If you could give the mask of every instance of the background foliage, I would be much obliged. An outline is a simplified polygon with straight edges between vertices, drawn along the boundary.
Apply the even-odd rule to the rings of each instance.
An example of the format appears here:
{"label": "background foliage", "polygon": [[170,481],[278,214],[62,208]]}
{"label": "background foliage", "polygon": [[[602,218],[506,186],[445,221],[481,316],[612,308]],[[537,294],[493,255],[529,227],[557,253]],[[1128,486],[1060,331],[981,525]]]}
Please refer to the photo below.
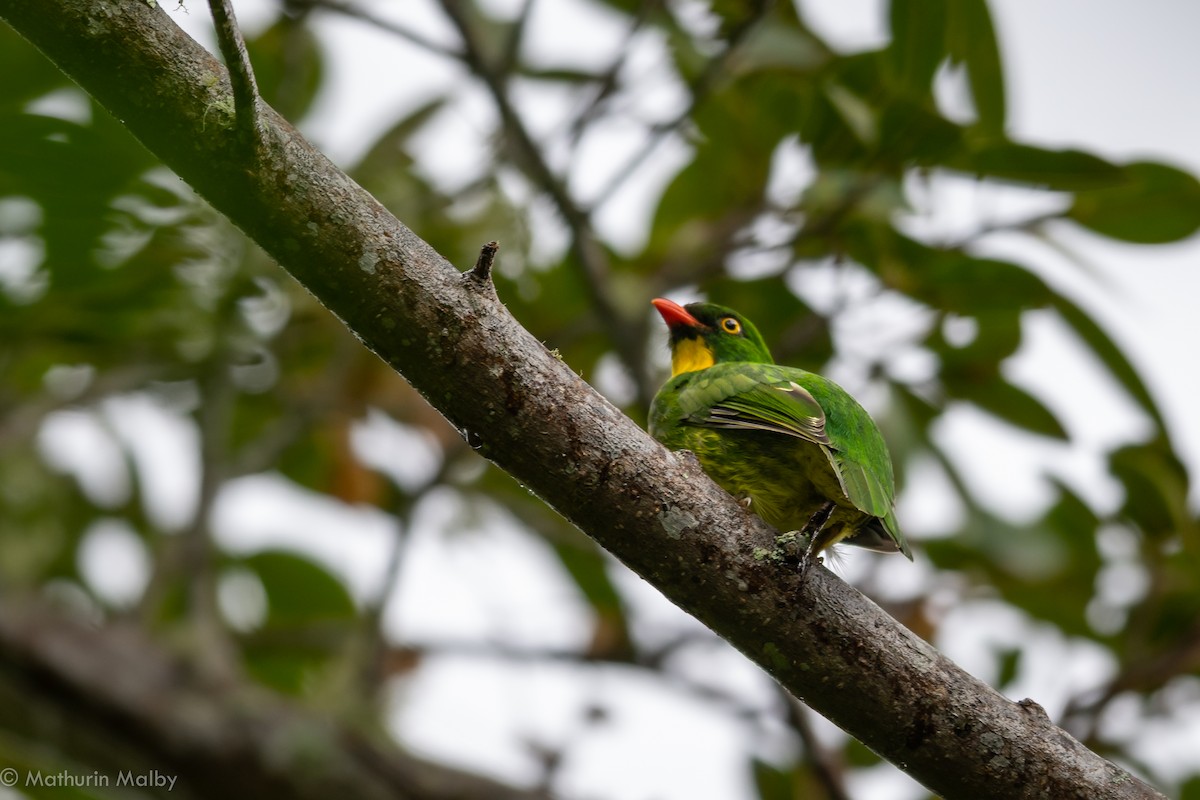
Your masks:
{"label": "background foliage", "polygon": [[[905,623],[1004,691],[1042,701],[1054,718],[1094,748],[1183,797],[1200,797],[1200,762],[1163,774],[1144,759],[1146,741],[1200,704],[1200,522],[1188,502],[1189,481],[1155,400],[1122,350],[1064,282],[1048,282],[1035,259],[1002,259],[988,245],[997,235],[1048,243],[1064,220],[1119,242],[1150,246],[1184,239],[1200,228],[1200,183],[1167,163],[1114,163],[1084,151],[1046,149],[1008,139],[1002,56],[984,0],[890,3],[891,43],[872,52],[838,53],[787,3],[601,4],[625,31],[625,41],[601,66],[543,57],[525,36],[541,5],[526,2],[515,15],[445,0],[432,35],[379,5],[290,0],[249,44],[264,97],[302,128],[313,123],[332,62],[321,26],[350,19],[442,61],[466,77],[394,113],[394,123],[346,168],[412,229],[464,268],[489,238],[503,243],[496,288],[519,320],[640,422],[663,371],[662,333],[647,306],[652,296],[711,297],[753,317],[782,362],[826,370],[870,406],[890,439],[919,563],[848,557],[842,572]],[[0,32],[0,81],[0,579],[6,603],[37,593],[90,620],[129,619],[218,672],[246,675],[297,702],[421,746],[404,716],[430,672],[501,663],[565,669],[579,713],[575,729],[547,739],[514,723],[513,767],[459,751],[446,759],[575,796],[619,796],[620,790],[574,783],[572,768],[614,713],[593,679],[614,670],[737,721],[748,791],[764,798],[846,796],[878,761],[760,681],[748,690],[717,641],[693,623],[650,613],[633,579],[505,475],[488,466],[420,398],[13,32]],[[999,509],[980,493],[969,463],[988,457],[963,418],[1050,454],[1071,451],[1074,425],[1011,369],[1033,326],[1051,326],[1111,387],[1127,439],[1092,456],[1111,489],[1094,493],[1047,467],[1053,499],[1045,508]],[[469,636],[439,635],[445,600],[419,574],[453,572],[456,549],[486,547],[494,530],[532,565],[481,590],[520,593],[523,576],[535,574],[573,610],[559,638],[514,633],[514,623],[478,624]],[[1018,198],[1017,214],[978,214],[966,236],[948,236],[932,225],[947,185],[983,198]],[[464,123],[469,107],[482,151],[448,178],[422,162],[431,140]],[[377,533],[377,579],[354,582],[336,555],[362,526]],[[608,216],[638,214],[630,185],[652,198],[641,241],[606,233]],[[1047,657],[1082,664],[1076,684],[1039,693],[1035,676]],[[10,760],[55,770],[55,743],[10,743]],[[319,508],[320,547],[287,540],[301,509]],[[276,539],[239,538],[249,508],[275,520]]]}

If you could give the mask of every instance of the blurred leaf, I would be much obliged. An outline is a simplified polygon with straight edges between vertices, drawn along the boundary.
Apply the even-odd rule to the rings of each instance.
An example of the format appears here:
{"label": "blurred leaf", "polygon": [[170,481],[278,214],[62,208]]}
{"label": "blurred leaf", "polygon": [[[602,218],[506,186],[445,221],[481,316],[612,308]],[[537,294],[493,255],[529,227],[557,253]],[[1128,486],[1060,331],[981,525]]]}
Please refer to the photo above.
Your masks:
{"label": "blurred leaf", "polygon": [[573,541],[574,537],[557,537],[549,542],[570,577],[583,595],[595,614],[595,623],[587,650],[588,657],[620,659],[627,657],[633,649],[623,600],[609,576],[609,564],[603,553],[591,541]]}
{"label": "blurred leaf", "polygon": [[1200,229],[1200,181],[1188,173],[1159,163],[1139,162],[1123,167],[1126,179],[1118,184],[1079,192],[1067,216],[1103,236],[1138,244],[1161,244],[1187,238]]}
{"label": "blurred leaf", "polygon": [[1112,454],[1110,463],[1113,474],[1126,486],[1126,497],[1122,512],[1150,537],[1165,537],[1178,532],[1192,524],[1188,503],[1188,475],[1181,462],[1164,439],[1159,438],[1148,443],[1123,447]]}
{"label": "blurred leaf", "polygon": [[570,542],[560,539],[550,541],[554,550],[565,568],[592,608],[599,613],[610,614],[621,613],[622,607],[620,596],[608,576],[607,563],[599,551],[583,542]]}
{"label": "blurred leaf", "polygon": [[859,767],[871,767],[879,764],[883,761],[877,754],[851,737],[848,737],[847,745],[844,752],[847,763],[852,766]]}
{"label": "blurred leaf", "polygon": [[991,16],[986,0],[955,0],[947,6],[947,49],[953,60],[966,64],[979,127],[984,132],[993,136],[1003,136],[1006,119],[1006,103],[1003,66]]}
{"label": "blurred leaf", "polygon": [[1021,663],[1023,650],[1019,648],[1006,648],[999,653],[999,670],[995,685],[999,689],[1009,686],[1017,677]]}
{"label": "blurred leaf", "polygon": [[994,374],[1003,360],[1015,353],[1020,344],[1022,335],[1020,310],[1014,308],[997,308],[980,312],[972,318],[976,325],[974,336],[966,344],[952,344],[945,339],[944,325],[933,327],[926,343],[939,357],[944,369],[956,374],[974,374],[979,375]]}
{"label": "blurred leaf", "polygon": [[794,800],[796,796],[795,779],[791,769],[781,769],[767,762],[757,758],[752,758],[752,766],[758,797],[762,800]]}
{"label": "blurred leaf", "polygon": [[242,563],[257,574],[262,582],[268,601],[268,625],[301,623],[334,619],[350,619],[356,614],[356,606],[343,584],[328,571],[324,565],[292,552],[273,550],[258,553],[245,558]]}
{"label": "blurred leaf", "polygon": [[968,173],[1037,186],[1060,191],[1079,191],[1112,186],[1126,180],[1122,169],[1096,156],[1077,150],[1053,150],[1009,142],[992,142],[976,146],[953,161],[952,165]]}
{"label": "blurred leaf", "polygon": [[316,35],[306,23],[284,15],[258,36],[248,40],[246,44],[260,93],[271,106],[289,121],[296,122],[308,112],[323,80],[324,68],[323,53]]}
{"label": "blurred leaf", "polygon": [[1056,294],[1051,301],[1058,312],[1101,360],[1121,386],[1128,391],[1161,429],[1165,429],[1165,423],[1152,396],[1137,371],[1126,356],[1094,319],[1072,301],[1060,294]]}
{"label": "blurred leaf", "polygon": [[650,251],[661,259],[667,253],[712,252],[715,228],[719,239],[727,239],[759,212],[774,150],[780,141],[794,129],[799,115],[794,109],[796,90],[793,84],[777,75],[760,75],[747,78],[709,98],[697,112],[694,120],[702,137],[696,146],[696,157],[672,180],[659,201],[653,225]]}
{"label": "blurred leaf", "polygon": [[1046,514],[1047,527],[1066,547],[1072,568],[1078,573],[1087,576],[1093,576],[1100,570],[1102,563],[1096,541],[1096,531],[1100,524],[1100,520],[1092,509],[1076,494],[1060,481],[1054,480],[1061,499]]}
{"label": "blurred leaf", "polygon": [[407,111],[382,135],[374,143],[351,172],[362,185],[377,192],[397,180],[413,180],[410,175],[414,161],[408,150],[409,140],[435,117],[445,106],[447,99],[444,95],[435,97]]}
{"label": "blurred leaf", "polygon": [[880,147],[881,155],[899,168],[940,163],[954,154],[963,146],[962,130],[958,126],[939,115],[918,105],[898,102],[893,102],[884,109],[880,121]]}
{"label": "blurred leaf", "polygon": [[990,413],[1021,428],[1049,437],[1067,439],[1067,433],[1057,419],[1041,402],[1024,390],[998,377],[984,383],[973,381],[961,381],[944,374],[947,389],[956,396],[969,400]]}
{"label": "blurred leaf", "polygon": [[759,25],[748,35],[739,48],[730,67],[731,73],[737,75],[767,69],[783,69],[801,72],[813,72],[828,62],[829,56],[824,47],[808,33],[793,26],[774,21],[768,21]]}
{"label": "blurred leaf", "polygon": [[865,101],[847,87],[834,83],[825,87],[825,95],[845,126],[865,147],[872,148],[879,140],[877,112]]}
{"label": "blurred leaf", "polygon": [[277,691],[293,694],[302,694],[306,680],[319,667],[323,660],[305,651],[296,651],[290,652],[275,648],[247,647],[246,665],[250,674],[260,683]]}
{"label": "blurred leaf", "polygon": [[16,79],[0,81],[0,112],[17,111],[30,101],[56,89],[71,87],[73,91],[78,91],[62,72],[42,55],[37,49],[8,25],[0,22],[0,74],[20,77]]}
{"label": "blurred leaf", "polygon": [[892,40],[887,50],[891,67],[891,75],[908,94],[918,98],[931,97],[933,77],[939,65],[946,56],[947,31],[945,27],[950,7],[954,7],[957,3],[940,0],[893,0],[890,4],[890,19]]}
{"label": "blurred leaf", "polygon": [[989,312],[1038,307],[1047,303],[1053,296],[1041,279],[1027,270],[1005,261],[973,257],[957,249],[936,249],[890,230],[862,234],[847,240],[852,255],[863,264],[875,268],[888,285],[935,308],[968,316]]}

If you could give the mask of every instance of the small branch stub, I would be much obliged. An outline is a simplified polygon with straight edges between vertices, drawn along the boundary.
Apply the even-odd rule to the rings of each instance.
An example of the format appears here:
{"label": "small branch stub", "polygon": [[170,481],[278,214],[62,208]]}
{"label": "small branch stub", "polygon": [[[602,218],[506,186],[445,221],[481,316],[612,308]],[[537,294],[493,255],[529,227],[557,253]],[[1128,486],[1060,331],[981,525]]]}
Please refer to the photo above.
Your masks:
{"label": "small branch stub", "polygon": [[482,247],[478,258],[473,268],[468,274],[471,278],[481,283],[490,283],[491,279],[491,270],[499,245],[497,241],[490,241]]}
{"label": "small branch stub", "polygon": [[258,110],[259,93],[256,80],[243,37],[234,14],[231,0],[208,0],[220,49],[228,70],[234,97],[235,123],[239,136],[257,152],[261,144]]}

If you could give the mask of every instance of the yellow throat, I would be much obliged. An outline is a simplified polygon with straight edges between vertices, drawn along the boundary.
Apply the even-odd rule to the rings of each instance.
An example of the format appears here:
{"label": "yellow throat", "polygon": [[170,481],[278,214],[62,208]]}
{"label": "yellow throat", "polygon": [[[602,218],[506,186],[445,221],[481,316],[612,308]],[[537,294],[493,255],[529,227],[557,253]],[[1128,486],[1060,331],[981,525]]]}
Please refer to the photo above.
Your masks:
{"label": "yellow throat", "polygon": [[672,349],[672,377],[688,372],[705,369],[713,365],[715,361],[712,350],[701,338],[689,338],[678,341]]}

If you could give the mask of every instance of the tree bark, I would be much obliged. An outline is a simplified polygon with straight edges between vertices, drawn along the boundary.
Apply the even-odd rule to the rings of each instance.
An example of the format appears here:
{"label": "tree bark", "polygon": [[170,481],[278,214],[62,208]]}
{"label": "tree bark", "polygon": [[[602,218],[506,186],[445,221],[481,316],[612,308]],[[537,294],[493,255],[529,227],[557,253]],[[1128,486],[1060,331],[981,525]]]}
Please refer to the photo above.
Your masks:
{"label": "tree bark", "polygon": [[960,669],[824,568],[813,569],[801,588],[792,570],[771,558],[777,534],[705,478],[694,459],[665,451],[521,327],[507,312],[488,281],[460,273],[313,148],[284,120],[264,105],[260,152],[239,145],[228,77],[220,64],[151,3],[124,0],[0,0],[0,14],[130,129],[154,153],[261,246],[351,328],[362,341],[401,373],[479,449],[669,597],[732,643],[805,702],[935,792],[947,798],[1125,798],[1161,796],[1148,786],[1095,754],[1056,726],[1034,705],[1016,705]]}

